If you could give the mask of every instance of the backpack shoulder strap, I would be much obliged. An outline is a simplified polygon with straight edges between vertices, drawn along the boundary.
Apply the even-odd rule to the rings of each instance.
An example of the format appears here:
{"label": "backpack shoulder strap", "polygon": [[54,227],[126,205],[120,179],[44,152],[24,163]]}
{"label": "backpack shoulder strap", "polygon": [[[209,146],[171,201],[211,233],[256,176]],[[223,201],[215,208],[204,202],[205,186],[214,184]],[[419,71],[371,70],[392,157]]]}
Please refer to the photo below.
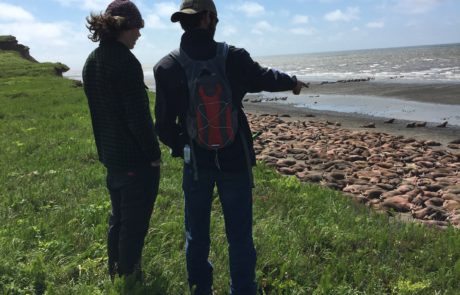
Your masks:
{"label": "backpack shoulder strap", "polygon": [[[179,63],[183,68],[185,68],[195,61],[189,57],[186,53],[185,51],[180,48],[170,51],[169,55]],[[217,48],[216,57],[214,57],[220,61],[226,61],[228,54],[229,50],[229,46],[227,43],[223,42],[217,42]]]}
{"label": "backpack shoulder strap", "polygon": [[222,56],[226,58],[228,54],[229,50],[229,45],[227,43],[223,42],[217,42],[217,55],[218,55]]}
{"label": "backpack shoulder strap", "polygon": [[193,61],[185,52],[185,51],[180,48],[179,48],[172,51],[171,51],[169,55],[179,63],[182,67],[182,68],[186,69]]}
{"label": "backpack shoulder strap", "polygon": [[223,42],[218,42],[217,45],[217,49],[216,56],[215,58],[220,65],[223,65],[223,69],[227,68],[226,67],[226,62],[229,50],[229,47],[227,43]]}

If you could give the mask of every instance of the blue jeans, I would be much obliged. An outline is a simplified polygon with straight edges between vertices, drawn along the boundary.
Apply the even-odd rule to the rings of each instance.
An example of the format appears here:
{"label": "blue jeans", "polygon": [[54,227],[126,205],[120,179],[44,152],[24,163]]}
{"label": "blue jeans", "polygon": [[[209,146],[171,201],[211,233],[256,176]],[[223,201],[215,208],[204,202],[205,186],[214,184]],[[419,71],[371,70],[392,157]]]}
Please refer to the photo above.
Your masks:
{"label": "blue jeans", "polygon": [[108,252],[109,272],[112,278],[117,274],[121,276],[131,275],[135,275],[137,279],[141,279],[141,257],[145,239],[158,190],[160,173],[160,168],[156,167],[145,167],[138,169],[134,169],[127,171],[108,169],[107,174],[107,186],[110,194],[112,210],[109,221],[108,241]]}
{"label": "blue jeans", "polygon": [[193,169],[191,165],[185,164],[183,175],[183,187],[185,199],[186,258],[189,284],[191,289],[195,291],[196,295],[211,294],[213,280],[212,276],[213,268],[208,259],[210,248],[210,218],[213,192],[215,184],[217,187],[223,211],[228,244],[231,284],[231,295],[241,294],[248,295],[256,294],[255,272],[256,258],[256,253],[253,242],[252,231],[252,185],[250,181],[248,171],[238,172],[223,172],[216,169],[198,169],[198,181],[194,181]]}

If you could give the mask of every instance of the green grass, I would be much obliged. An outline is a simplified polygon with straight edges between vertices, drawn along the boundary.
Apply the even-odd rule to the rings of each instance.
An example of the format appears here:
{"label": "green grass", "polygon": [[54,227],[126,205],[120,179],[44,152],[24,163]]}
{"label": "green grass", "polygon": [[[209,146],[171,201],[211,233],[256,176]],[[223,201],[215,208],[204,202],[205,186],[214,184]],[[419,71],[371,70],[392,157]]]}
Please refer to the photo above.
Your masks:
{"label": "green grass", "polygon": [[11,42],[16,40],[17,39],[13,36],[9,35],[0,35],[0,42]]}
{"label": "green grass", "polygon": [[[106,271],[106,259],[105,237],[110,203],[105,187],[105,171],[97,159],[85,96],[81,88],[74,88],[72,81],[55,77],[50,73],[48,65],[31,64],[8,52],[0,52],[0,135],[0,294],[116,294],[125,292],[128,285],[121,281],[111,284]],[[460,232],[453,229],[442,231],[411,224],[394,222],[384,215],[373,214],[365,208],[355,204],[339,193],[313,185],[303,184],[291,177],[282,177],[260,163],[255,170],[256,188],[254,194],[254,234],[258,254],[257,281],[266,294],[460,294]],[[181,162],[168,156],[167,149],[163,149],[163,163],[160,190],[145,247],[143,264],[147,283],[130,294],[187,294],[184,252],[183,209],[181,186]],[[213,205],[211,258],[215,267],[215,294],[228,294],[229,282],[227,248],[220,205],[217,199]],[[34,68],[25,75],[21,67]],[[3,71],[5,63],[9,66],[7,74]]]}
{"label": "green grass", "polygon": [[[39,77],[56,76],[56,68],[61,69],[68,69],[66,66],[60,63],[34,63],[27,60],[21,58],[19,53],[14,51],[6,51],[0,50],[0,79],[5,79],[8,81],[10,77],[17,77],[21,76],[32,77]],[[18,88],[16,85],[16,89]]]}

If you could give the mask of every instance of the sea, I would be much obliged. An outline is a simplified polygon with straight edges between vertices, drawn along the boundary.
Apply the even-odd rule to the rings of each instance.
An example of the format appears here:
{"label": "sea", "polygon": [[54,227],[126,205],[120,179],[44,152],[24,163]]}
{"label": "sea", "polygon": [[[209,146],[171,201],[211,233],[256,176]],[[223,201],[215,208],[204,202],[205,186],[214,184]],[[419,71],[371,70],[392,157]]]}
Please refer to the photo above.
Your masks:
{"label": "sea", "polygon": [[437,45],[378,49],[372,49],[348,51],[274,56],[257,58],[257,61],[263,65],[285,71],[307,81],[330,81],[371,78],[377,80],[396,80],[403,83],[414,82],[420,83],[427,82],[449,82],[460,83],[460,42],[459,44]]}
{"label": "sea", "polygon": [[[288,92],[280,94],[261,93],[268,100],[280,95],[288,98],[277,103],[289,104],[299,108],[346,113],[353,115],[396,119],[408,121],[426,122],[433,127],[447,120],[449,126],[460,126],[460,44],[439,45],[346,51],[260,57],[254,58],[262,65],[284,71],[292,75],[296,75],[300,80],[311,82],[312,86],[310,90],[302,92],[299,96],[294,96]],[[366,95],[343,95],[339,93],[332,95],[315,95],[315,85],[327,82],[346,81],[350,80],[369,80],[373,83],[430,84],[457,84],[451,89],[458,89],[458,101],[453,105],[436,103],[436,97],[429,103],[395,97],[383,97]]]}
{"label": "sea", "polygon": [[[420,46],[331,52],[256,57],[252,58],[263,66],[277,69],[297,76],[299,80],[315,83],[334,82],[342,80],[370,80],[374,83],[379,82],[431,84],[435,83],[460,85],[460,43],[454,44]],[[321,95],[319,98],[308,93],[295,97],[286,92],[276,95],[287,96],[287,100],[282,102],[303,108],[350,113],[409,120],[425,121],[427,117],[434,122],[447,121],[451,124],[460,126],[460,90],[458,96],[458,103],[451,105],[442,105],[435,103],[423,103],[405,99],[371,96],[343,95]],[[154,92],[155,88],[152,65],[144,65],[145,84]],[[75,79],[82,78],[69,73],[68,77]],[[274,96],[268,93],[261,93],[267,97]]]}
{"label": "sea", "polygon": [[[454,93],[459,99],[453,104],[441,104],[436,102],[436,96],[430,103],[395,97],[384,97],[365,95],[343,95],[339,94],[329,95],[314,95],[314,86],[310,92],[296,96],[289,93],[283,93],[288,99],[282,102],[302,108],[384,118],[391,118],[412,121],[422,121],[437,124],[448,121],[449,125],[460,126],[460,44],[438,45],[346,51],[263,57],[257,58],[258,62],[265,66],[282,70],[314,85],[318,83],[357,80],[369,80],[373,83],[429,84],[458,85],[450,89],[459,93]],[[268,99],[273,98],[275,94],[263,93]]]}

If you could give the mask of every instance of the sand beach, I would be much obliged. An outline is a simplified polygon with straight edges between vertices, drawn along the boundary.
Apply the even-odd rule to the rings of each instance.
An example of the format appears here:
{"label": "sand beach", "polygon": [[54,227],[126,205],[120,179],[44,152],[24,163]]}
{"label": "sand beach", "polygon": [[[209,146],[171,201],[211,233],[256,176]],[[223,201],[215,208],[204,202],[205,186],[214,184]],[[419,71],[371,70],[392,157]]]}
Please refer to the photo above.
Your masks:
{"label": "sand beach", "polygon": [[427,83],[429,82],[421,83],[404,81],[395,79],[384,81],[372,81],[324,83],[313,83],[311,87],[310,91],[314,93],[325,94],[362,95],[399,98],[405,100],[411,100],[419,102],[444,104],[453,105],[460,105],[460,83],[435,82]]}
{"label": "sand beach", "polygon": [[[312,83],[309,89],[303,90],[300,96],[295,96],[290,93],[276,93],[248,94],[244,104],[246,112],[257,114],[289,115],[291,120],[328,121],[341,124],[342,127],[357,130],[370,129],[361,127],[375,122],[375,131],[411,137],[418,139],[430,139],[438,141],[446,147],[451,142],[460,138],[460,125],[450,123],[449,118],[454,118],[456,123],[460,118],[460,83],[417,83],[379,82],[367,81],[365,82],[331,83],[324,84]],[[406,113],[403,119],[395,119],[392,124],[383,123],[394,117],[394,112],[401,110],[414,103],[420,103],[424,107],[419,114],[414,114],[414,119],[410,119],[410,114]],[[358,96],[361,104],[365,104],[362,112],[344,112],[340,105],[352,105]],[[381,116],[376,116],[372,113],[379,110],[372,104],[377,101],[382,102],[392,108],[383,112]],[[426,127],[406,128],[411,123],[422,123],[427,122]],[[326,98],[329,102],[330,110],[319,109]],[[436,118],[440,108],[446,108],[443,113]],[[436,127],[447,121],[448,122],[445,128]],[[264,101],[264,97],[273,99],[274,101]],[[311,101],[310,105],[299,101]]]}

